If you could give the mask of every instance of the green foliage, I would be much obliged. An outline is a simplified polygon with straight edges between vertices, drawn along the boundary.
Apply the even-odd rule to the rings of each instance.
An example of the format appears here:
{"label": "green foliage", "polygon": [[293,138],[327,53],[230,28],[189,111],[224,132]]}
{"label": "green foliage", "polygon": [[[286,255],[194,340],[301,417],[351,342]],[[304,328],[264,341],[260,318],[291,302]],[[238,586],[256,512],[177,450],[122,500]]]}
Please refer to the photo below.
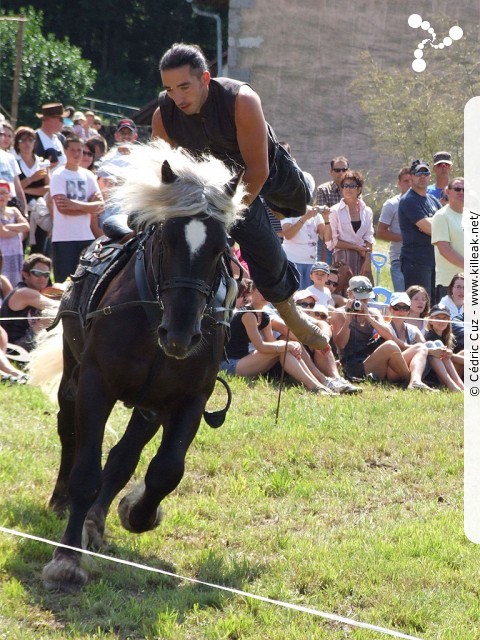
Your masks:
{"label": "green foliage", "polygon": [[[92,89],[97,74],[89,61],[82,59],[82,54],[79,48],[70,44],[68,39],[58,40],[51,34],[43,35],[43,14],[30,7],[24,14],[27,20],[24,24],[22,63],[19,92],[19,108],[18,123],[38,126],[35,114],[43,103],[58,101],[68,104],[77,102]],[[0,21],[0,40],[2,44],[2,55],[0,59],[0,100],[4,109],[9,110],[12,93],[14,71],[16,55],[17,23],[12,21]],[[1,10],[0,15],[6,15]]]}
{"label": "green foliage", "polygon": [[[463,165],[463,109],[469,98],[480,93],[480,83],[478,72],[480,46],[478,42],[463,39],[442,50],[425,49],[426,71],[415,74],[409,67],[381,67],[368,52],[363,52],[359,69],[352,87],[360,105],[372,129],[372,136],[378,150],[398,166],[407,165],[417,157],[430,159],[437,150],[446,149],[452,153],[456,170],[461,173]],[[450,19],[439,16],[433,21],[441,31]]]}

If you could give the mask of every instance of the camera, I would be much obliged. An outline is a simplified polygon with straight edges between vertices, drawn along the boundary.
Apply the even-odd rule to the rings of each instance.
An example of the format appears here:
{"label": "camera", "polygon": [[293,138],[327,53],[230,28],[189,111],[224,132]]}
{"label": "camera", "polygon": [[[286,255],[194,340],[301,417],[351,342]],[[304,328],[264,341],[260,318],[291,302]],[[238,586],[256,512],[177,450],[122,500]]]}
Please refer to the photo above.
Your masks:
{"label": "camera", "polygon": [[348,309],[348,311],[353,312],[357,312],[362,310],[362,304],[360,300],[355,299],[352,304],[351,308]]}

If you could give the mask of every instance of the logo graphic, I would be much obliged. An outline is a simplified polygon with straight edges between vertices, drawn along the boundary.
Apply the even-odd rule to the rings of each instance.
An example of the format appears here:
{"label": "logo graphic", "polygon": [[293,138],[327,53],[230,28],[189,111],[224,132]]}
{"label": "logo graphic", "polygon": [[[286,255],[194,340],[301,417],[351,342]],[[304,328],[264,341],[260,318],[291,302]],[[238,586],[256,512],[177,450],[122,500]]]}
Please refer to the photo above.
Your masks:
{"label": "logo graphic", "polygon": [[426,67],[426,61],[423,59],[425,46],[428,42],[433,49],[443,49],[452,45],[453,41],[460,40],[463,35],[463,31],[461,27],[457,26],[452,26],[449,31],[449,35],[443,38],[443,41],[438,44],[434,44],[436,37],[435,31],[428,21],[422,19],[421,15],[413,14],[408,19],[408,25],[412,28],[416,29],[420,28],[430,34],[430,37],[423,40],[417,45],[417,48],[414,52],[415,59],[412,63],[412,68],[414,71],[419,73],[424,71]]}

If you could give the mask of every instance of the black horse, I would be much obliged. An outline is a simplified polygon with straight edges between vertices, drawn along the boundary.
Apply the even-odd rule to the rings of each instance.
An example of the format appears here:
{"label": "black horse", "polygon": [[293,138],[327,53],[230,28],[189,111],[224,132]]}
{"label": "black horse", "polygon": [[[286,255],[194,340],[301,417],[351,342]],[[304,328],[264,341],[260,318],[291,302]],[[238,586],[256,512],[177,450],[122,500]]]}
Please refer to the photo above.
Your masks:
{"label": "black horse", "polygon": [[[181,151],[158,142],[140,147],[133,158],[136,170],[116,193],[116,200],[144,231],[138,236],[136,249],[106,287],[94,309],[82,316],[67,310],[63,315],[63,373],[59,389],[58,431],[62,447],[60,470],[49,506],[60,514],[69,506],[69,519],[61,543],[82,549],[82,532],[88,533],[88,544],[101,546],[107,513],[114,498],[131,478],[144,447],[163,425],[163,434],[158,451],[150,463],[143,484],[122,499],[118,509],[122,524],[130,532],[143,532],[154,528],[160,521],[160,502],[177,487],[183,475],[186,453],[196,434],[209,397],[213,391],[223,350],[226,300],[230,283],[223,266],[227,229],[240,215],[244,193],[238,176],[234,176],[219,162],[211,157],[196,161]],[[80,565],[81,553],[60,547],[55,550],[52,561],[44,568],[43,577],[46,587],[72,591],[83,586],[89,576]],[[101,455],[105,424],[117,400],[134,408],[124,435],[112,449],[102,471]],[[79,275],[70,288],[82,288],[84,279]]]}

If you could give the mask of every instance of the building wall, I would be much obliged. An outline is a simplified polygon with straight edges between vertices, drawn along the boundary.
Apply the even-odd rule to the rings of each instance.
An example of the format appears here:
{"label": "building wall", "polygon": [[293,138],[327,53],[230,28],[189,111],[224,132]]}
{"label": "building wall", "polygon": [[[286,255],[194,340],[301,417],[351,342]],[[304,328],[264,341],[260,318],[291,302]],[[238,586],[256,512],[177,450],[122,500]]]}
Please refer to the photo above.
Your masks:
{"label": "building wall", "polygon": [[[373,146],[370,132],[359,108],[349,90],[349,85],[359,71],[358,62],[359,54],[366,50],[383,65],[401,65],[410,70],[415,47],[429,33],[408,27],[408,16],[418,13],[435,28],[435,15],[445,14],[451,21],[450,27],[459,24],[464,29],[464,37],[479,38],[478,29],[468,28],[480,23],[480,0],[463,0],[457,4],[446,0],[360,0],[354,3],[344,0],[304,0],[300,3],[283,0],[230,0],[229,27],[228,76],[249,82],[260,95],[267,120],[272,124],[279,138],[290,141],[293,154],[301,166],[313,174],[317,182],[329,179],[329,161],[333,156],[344,155],[349,158],[351,166],[383,179],[387,184],[398,171],[398,160],[379,157]],[[430,54],[447,56],[451,53],[431,50],[424,55],[427,61]],[[437,44],[449,33],[437,30]]]}

